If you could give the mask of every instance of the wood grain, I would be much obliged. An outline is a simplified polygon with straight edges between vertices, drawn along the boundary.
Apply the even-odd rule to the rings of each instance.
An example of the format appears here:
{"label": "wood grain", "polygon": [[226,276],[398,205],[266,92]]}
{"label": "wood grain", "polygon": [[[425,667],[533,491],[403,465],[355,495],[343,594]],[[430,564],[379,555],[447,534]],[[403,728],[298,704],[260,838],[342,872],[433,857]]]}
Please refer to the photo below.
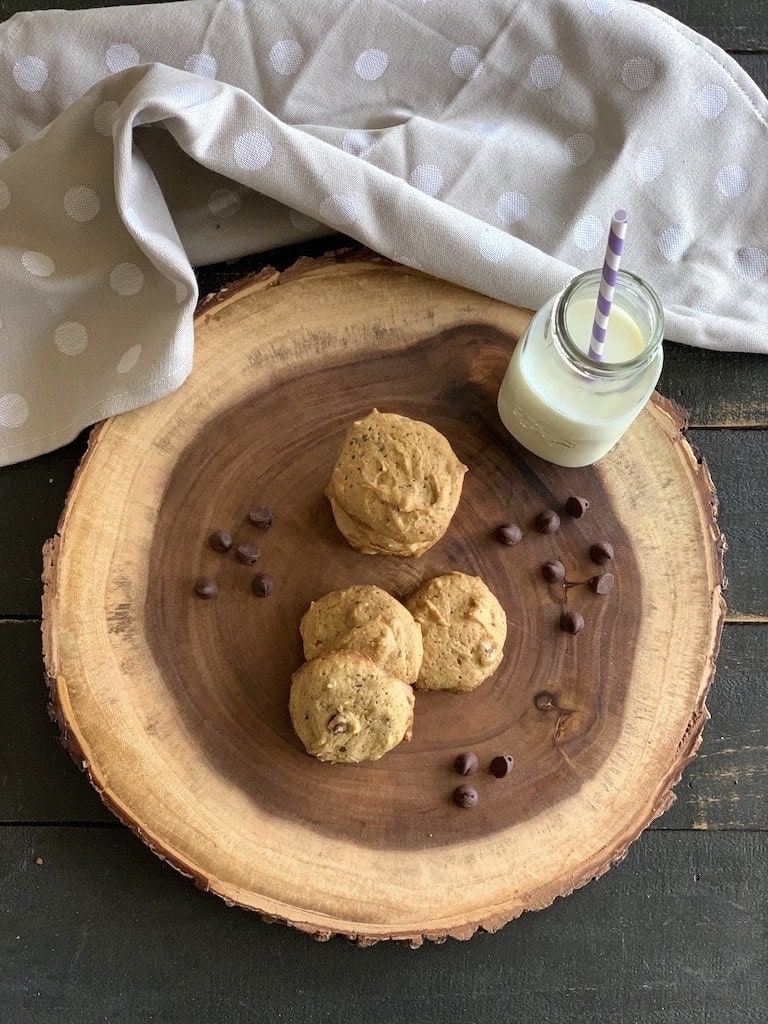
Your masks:
{"label": "wood grain", "polygon": [[717,666],[717,673],[707,703],[712,716],[696,758],[686,769],[681,784],[676,788],[676,802],[652,827],[665,829],[748,830],[768,830],[768,807],[765,796],[768,785],[768,661],[765,656],[768,627],[762,624],[728,624],[724,628]]}
{"label": "wood grain", "polygon": [[768,430],[691,430],[688,434],[690,442],[709,467],[714,479],[724,481],[724,491],[720,495],[720,524],[726,539],[727,551],[725,562],[727,581],[728,616],[730,621],[766,621],[768,617],[768,532],[762,527],[768,520]]}
{"label": "wood grain", "polygon": [[[43,636],[55,707],[68,743],[109,806],[158,852],[209,889],[315,933],[341,932],[365,939],[469,936],[480,926],[490,929],[601,874],[670,802],[670,788],[698,746],[723,610],[719,589],[722,566],[711,482],[682,439],[675,410],[657,398],[614,452],[598,466],[575,472],[548,465],[523,452],[503,433],[494,400],[507,359],[528,314],[374,258],[302,262],[281,276],[267,274],[212,301],[199,313],[196,372],[185,387],[162,402],[107,423],[96,432],[49,553]],[[480,572],[502,600],[512,628],[505,663],[494,682],[461,699],[449,694],[420,694],[413,742],[374,764],[343,770],[308,759],[291,731],[285,708],[290,674],[300,660],[297,620],[310,598],[351,581],[377,581],[399,596],[446,567]],[[445,432],[471,470],[459,511],[445,540],[422,559],[369,558],[350,551],[336,532],[321,494],[347,424],[376,404],[429,420]],[[540,581],[539,565],[556,553],[576,580],[590,574],[589,543],[608,536],[614,544],[619,584],[608,602],[576,587],[567,598],[583,609],[591,629],[575,639],[557,630],[562,597]],[[272,505],[277,523],[262,541],[262,566],[278,579],[278,593],[266,603],[253,600],[243,568],[205,549],[207,531],[224,526],[239,532],[252,503]],[[484,785],[481,807],[460,817],[450,801],[450,761],[467,744],[486,757],[510,746],[520,764],[514,787]],[[546,539],[530,530],[518,549],[501,549],[488,534],[511,515],[527,528],[541,507],[560,506],[574,490],[592,497],[590,515]],[[218,575],[221,597],[208,605],[192,599],[191,584],[201,572]],[[543,689],[554,694],[550,710],[537,708],[533,697]]]}
{"label": "wood grain", "polygon": [[768,358],[764,355],[707,351],[665,341],[664,348],[664,366],[658,386],[659,391],[685,408],[690,427],[719,428],[768,428]]}
{"label": "wood grain", "polygon": [[[766,627],[762,624],[725,624],[717,665],[717,673],[706,704],[713,718],[703,733],[703,742],[694,761],[687,767],[675,791],[676,803],[650,826],[655,829],[768,830],[768,812],[765,799],[768,766],[768,664],[765,657]],[[0,677],[4,682],[4,713],[0,718],[0,824],[52,822],[119,825],[57,742],[54,729],[43,709],[46,701],[39,622],[0,622]]]}
{"label": "wood grain", "polygon": [[121,829],[0,829],[0,863],[8,866],[3,915],[4,1016],[6,1021],[40,1024],[146,1024],[149,1020],[171,1024],[242,1024],[243,1016],[271,1022],[337,1024],[341,1005],[348,1024],[389,1024],[510,1021],[574,1024],[596,1020],[610,1024],[764,1023],[765,960],[768,890],[763,864],[768,856],[768,834],[650,832],[631,849],[625,862],[596,882],[538,914],[527,915],[493,935],[480,935],[472,942],[424,946],[417,954],[392,942],[364,951],[339,940],[320,945],[293,931],[264,925],[252,915],[227,909],[175,876]]}
{"label": "wood grain", "polygon": [[654,0],[653,5],[701,34],[716,41],[722,47],[730,51],[768,51],[768,33],[764,0],[727,0],[715,4],[710,0]]}
{"label": "wood grain", "polygon": [[0,616],[41,616],[41,553],[44,542],[54,531],[76,468],[86,448],[87,435],[83,434],[78,440],[63,448],[35,459],[0,469]]}

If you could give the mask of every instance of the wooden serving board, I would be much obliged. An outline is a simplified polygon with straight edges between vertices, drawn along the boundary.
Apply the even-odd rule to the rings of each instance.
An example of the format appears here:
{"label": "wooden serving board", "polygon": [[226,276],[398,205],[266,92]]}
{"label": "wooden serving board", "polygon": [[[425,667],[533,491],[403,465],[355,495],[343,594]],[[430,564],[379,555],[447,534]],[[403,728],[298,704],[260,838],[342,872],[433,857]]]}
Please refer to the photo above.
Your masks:
{"label": "wooden serving board", "polygon": [[[183,388],[160,402],[105,422],[94,431],[56,535],[45,551],[44,643],[52,706],[66,745],[111,809],[163,858],[222,898],[325,938],[337,932],[367,943],[390,937],[413,943],[495,929],[526,910],[541,908],[607,870],[673,798],[671,790],[698,746],[724,611],[721,541],[710,477],[684,440],[680,410],[656,395],[619,445],[595,467],[569,471],[542,462],[513,443],[499,421],[494,402],[506,362],[530,314],[361,252],[300,263],[285,273],[265,272],[204,301],[198,313],[195,370]],[[504,661],[495,675],[471,694],[417,693],[413,739],[372,764],[323,765],[307,755],[292,731],[286,707],[291,674],[302,661],[298,621],[312,598],[353,583],[374,582],[402,598],[428,577],[453,569],[480,575],[501,600],[510,622]],[[468,468],[461,504],[445,538],[420,559],[360,555],[337,532],[323,491],[348,424],[374,407],[426,420],[443,432]],[[616,588],[609,596],[544,583],[539,567],[552,556],[562,559],[573,582],[596,573],[587,551],[598,539],[614,544]],[[479,754],[479,806],[468,812],[452,804],[454,756],[465,749]],[[560,508],[571,493],[590,498],[590,510],[549,537],[536,534],[530,523],[541,509]],[[262,548],[261,560],[250,569],[209,549],[205,538],[218,527]],[[524,528],[523,542],[507,549],[492,539],[493,527],[510,520]],[[563,603],[583,613],[587,628],[575,637],[557,628]],[[270,598],[254,598],[249,583],[257,568],[275,576],[276,590]],[[517,767],[504,781],[489,775],[486,765],[498,753],[514,755]],[[252,505],[270,505],[275,525],[261,533],[246,520]],[[218,579],[219,599],[202,602],[192,591],[201,574]]]}

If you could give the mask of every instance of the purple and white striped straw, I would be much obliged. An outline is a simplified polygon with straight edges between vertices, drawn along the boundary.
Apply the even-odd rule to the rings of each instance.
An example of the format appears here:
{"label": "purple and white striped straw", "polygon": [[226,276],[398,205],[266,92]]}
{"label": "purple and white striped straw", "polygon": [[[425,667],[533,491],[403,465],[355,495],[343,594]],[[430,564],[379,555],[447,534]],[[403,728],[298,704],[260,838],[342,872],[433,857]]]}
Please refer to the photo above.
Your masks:
{"label": "purple and white striped straw", "polygon": [[603,361],[603,351],[614,294],[629,218],[627,211],[620,209],[615,212],[612,221],[602,271],[602,275],[588,353],[588,357],[596,361]]}

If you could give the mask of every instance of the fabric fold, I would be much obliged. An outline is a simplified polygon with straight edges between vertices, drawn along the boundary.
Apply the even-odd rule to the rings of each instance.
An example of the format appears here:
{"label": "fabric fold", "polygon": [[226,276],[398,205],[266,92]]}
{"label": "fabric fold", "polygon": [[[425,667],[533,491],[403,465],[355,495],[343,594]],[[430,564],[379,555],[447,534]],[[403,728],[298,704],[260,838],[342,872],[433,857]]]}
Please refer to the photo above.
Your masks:
{"label": "fabric fold", "polygon": [[341,230],[399,262],[517,305],[536,308],[580,270],[599,265],[613,209],[625,205],[632,214],[624,265],[649,281],[663,298],[669,339],[711,348],[767,352],[768,254],[765,250],[768,103],[737,65],[707,41],[650,8],[624,0],[486,1],[466,14],[415,1],[244,4],[238,0],[190,0],[148,7],[20,15],[0,27],[0,93],[9,99],[0,116],[0,464],[21,460],[62,445],[93,421],[158,399],[183,382],[193,365],[194,266]]}

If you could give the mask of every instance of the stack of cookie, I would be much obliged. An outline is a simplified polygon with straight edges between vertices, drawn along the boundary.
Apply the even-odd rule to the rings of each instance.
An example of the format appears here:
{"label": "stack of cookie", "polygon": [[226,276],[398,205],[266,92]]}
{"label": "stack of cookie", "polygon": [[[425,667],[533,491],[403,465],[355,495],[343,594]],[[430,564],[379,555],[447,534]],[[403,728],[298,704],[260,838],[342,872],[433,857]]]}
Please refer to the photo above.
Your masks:
{"label": "stack of cookie", "polygon": [[458,504],[467,467],[457,458],[446,438],[431,425],[396,414],[382,413],[375,409],[368,416],[354,423],[347,433],[326,491],[338,527],[351,546],[364,553],[419,556],[435,544],[445,533]]}
{"label": "stack of cookie", "polygon": [[[306,662],[293,676],[289,707],[293,727],[309,753],[324,761],[358,762],[377,759],[412,734],[414,702],[413,687],[433,690],[470,691],[495,671],[501,660],[508,622],[499,602],[479,578],[453,572],[428,580],[403,604],[375,585],[360,585],[333,592],[312,603],[299,624]],[[339,528],[351,545],[365,554],[421,555],[444,535],[460,498],[465,466],[458,460],[444,436],[428,424],[375,410],[349,429],[326,492]]]}
{"label": "stack of cookie", "polygon": [[412,686],[420,671],[423,652],[421,629],[407,609],[387,592],[373,585],[361,585],[330,593],[312,604],[299,624],[306,662],[293,676],[289,705],[293,727],[309,753],[321,760],[353,762],[377,759],[402,741],[411,737],[414,702]]}
{"label": "stack of cookie", "polygon": [[420,689],[466,692],[475,688],[495,671],[502,659],[507,626],[506,617],[498,601],[480,578],[454,572],[428,580],[403,604],[375,585],[361,585],[328,594],[311,605],[299,624],[306,662],[293,676],[289,705],[293,727],[309,753],[321,760],[351,762],[377,759],[402,741],[411,739],[414,705],[413,686]]}

